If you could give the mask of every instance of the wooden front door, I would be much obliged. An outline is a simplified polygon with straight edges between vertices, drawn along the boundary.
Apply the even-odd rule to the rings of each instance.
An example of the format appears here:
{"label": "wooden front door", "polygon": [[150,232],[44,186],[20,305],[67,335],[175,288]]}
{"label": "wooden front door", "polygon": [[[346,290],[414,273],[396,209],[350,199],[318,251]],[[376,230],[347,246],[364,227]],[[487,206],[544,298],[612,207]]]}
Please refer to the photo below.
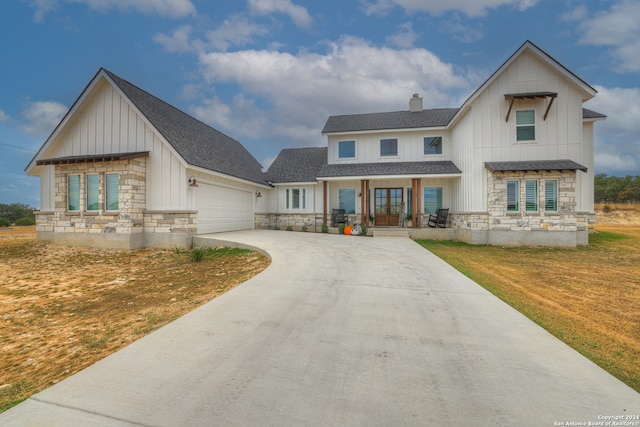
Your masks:
{"label": "wooden front door", "polygon": [[400,218],[401,208],[403,197],[403,188],[375,188],[375,226],[397,226]]}

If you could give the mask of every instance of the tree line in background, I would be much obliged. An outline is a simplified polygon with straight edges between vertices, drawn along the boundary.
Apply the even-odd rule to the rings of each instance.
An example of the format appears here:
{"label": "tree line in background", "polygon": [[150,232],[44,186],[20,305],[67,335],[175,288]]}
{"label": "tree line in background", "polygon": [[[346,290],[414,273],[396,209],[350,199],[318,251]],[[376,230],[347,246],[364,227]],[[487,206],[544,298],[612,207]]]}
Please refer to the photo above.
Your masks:
{"label": "tree line in background", "polygon": [[12,204],[0,204],[0,227],[4,226],[7,227],[14,224],[17,225],[35,225],[35,218],[34,211],[35,209],[26,204],[14,203]]}
{"label": "tree line in background", "polygon": [[594,199],[596,203],[640,203],[640,175],[636,176],[628,176],[624,177],[612,176],[603,173],[595,175],[595,195]]}
{"label": "tree line in background", "polygon": [[[616,176],[609,176],[604,173],[595,175],[595,203],[640,203],[640,175],[620,177]],[[10,204],[0,204],[0,226],[21,225],[31,225],[35,224],[35,217],[34,213],[35,209],[26,204],[16,203]]]}

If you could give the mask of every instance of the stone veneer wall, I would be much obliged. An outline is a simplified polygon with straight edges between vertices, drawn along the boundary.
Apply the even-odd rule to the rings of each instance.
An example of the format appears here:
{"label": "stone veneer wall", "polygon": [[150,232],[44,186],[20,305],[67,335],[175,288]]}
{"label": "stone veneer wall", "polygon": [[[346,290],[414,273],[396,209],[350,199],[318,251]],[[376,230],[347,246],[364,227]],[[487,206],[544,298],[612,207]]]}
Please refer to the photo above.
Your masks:
{"label": "stone veneer wall", "polygon": [[[146,157],[126,160],[107,162],[64,164],[55,166],[55,207],[53,212],[36,212],[36,226],[38,238],[42,240],[51,240],[59,244],[121,249],[132,249],[144,247],[190,247],[192,236],[197,232],[196,211],[176,211],[146,212]],[[104,181],[106,173],[119,173],[119,209],[116,213],[104,210],[86,211],[86,174],[101,174],[99,197],[100,206],[104,206]],[[67,175],[80,174],[80,211],[67,211]]]}
{"label": "stone veneer wall", "polygon": [[299,214],[286,214],[264,213],[256,213],[254,216],[255,229],[276,229],[285,230],[290,226],[292,230],[301,231],[306,227],[306,231],[320,231],[322,226],[322,214],[309,213]]}

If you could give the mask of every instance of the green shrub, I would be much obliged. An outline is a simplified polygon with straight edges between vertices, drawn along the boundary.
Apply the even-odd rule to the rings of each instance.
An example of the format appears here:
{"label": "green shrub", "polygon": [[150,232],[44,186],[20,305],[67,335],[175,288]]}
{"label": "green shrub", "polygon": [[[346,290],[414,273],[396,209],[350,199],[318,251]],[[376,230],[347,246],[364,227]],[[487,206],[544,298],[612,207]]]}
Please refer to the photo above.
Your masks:
{"label": "green shrub", "polygon": [[286,231],[293,231],[293,229],[291,225],[289,225],[286,227]]}
{"label": "green shrub", "polygon": [[606,213],[608,213],[612,211],[612,209],[610,205],[604,205],[603,207],[603,211]]}
{"label": "green shrub", "polygon": [[198,262],[202,261],[209,251],[209,249],[204,247],[201,247],[197,248],[193,248],[190,255],[190,258],[192,262]]}
{"label": "green shrub", "polygon": [[344,224],[340,224],[338,228],[339,232],[340,235],[344,234],[345,225]]}
{"label": "green shrub", "polygon": [[9,219],[4,217],[0,217],[0,227],[8,227],[12,224],[11,223]]}
{"label": "green shrub", "polygon": [[329,228],[327,224],[325,223],[323,223],[321,229],[321,230],[323,233],[327,233],[329,232]]}
{"label": "green shrub", "polygon": [[30,226],[35,225],[35,221],[31,218],[27,217],[21,217],[23,218],[19,218],[16,222],[16,226]]}
{"label": "green shrub", "polygon": [[366,236],[367,234],[367,227],[363,224],[362,223],[361,228],[362,230],[361,235]]}

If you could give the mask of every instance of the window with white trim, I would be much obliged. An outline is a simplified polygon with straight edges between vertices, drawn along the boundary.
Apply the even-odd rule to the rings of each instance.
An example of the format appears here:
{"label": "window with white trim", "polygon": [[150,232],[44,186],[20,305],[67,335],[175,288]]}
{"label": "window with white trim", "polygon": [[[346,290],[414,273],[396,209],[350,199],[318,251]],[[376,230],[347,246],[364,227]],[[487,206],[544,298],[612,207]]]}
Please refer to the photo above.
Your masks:
{"label": "window with white trim", "polygon": [[356,206],[356,190],[352,188],[342,188],[338,190],[338,207],[345,210],[345,214],[355,214]]}
{"label": "window with white trim", "polygon": [[68,175],[67,178],[68,185],[67,192],[67,211],[80,211],[80,174],[77,175]]}
{"label": "window with white trim", "polygon": [[545,180],[545,188],[544,192],[545,196],[545,211],[550,212],[558,212],[558,180]]}
{"label": "window with white trim", "polygon": [[116,173],[107,173],[105,176],[105,210],[111,211],[115,211],[119,210],[119,175]]}
{"label": "window with white trim", "polygon": [[86,174],[86,211],[98,211],[100,207],[99,199],[100,179],[100,175],[96,174]]}
{"label": "window with white trim", "polygon": [[516,141],[535,141],[535,110],[521,110],[516,112]]}
{"label": "window with white trim", "polygon": [[424,144],[423,151],[423,155],[437,155],[442,154],[442,136],[436,136],[434,137],[424,137],[423,146]]}
{"label": "window with white trim", "polygon": [[425,187],[423,192],[424,214],[435,215],[437,214],[437,210],[442,208],[442,187]]}
{"label": "window with white trim", "polygon": [[285,191],[285,209],[299,210],[306,209],[306,189],[302,188],[287,188]]}
{"label": "window with white trim", "polygon": [[519,181],[515,180],[508,180],[507,183],[507,212],[519,212]]}
{"label": "window with white trim", "polygon": [[538,180],[526,180],[525,183],[525,210],[528,212],[534,212],[538,211]]}
{"label": "window with white trim", "polygon": [[338,141],[338,158],[342,159],[345,158],[355,158],[356,155],[355,150],[355,143],[354,139],[349,141]]}
{"label": "window with white trim", "polygon": [[396,137],[392,139],[380,139],[380,156],[384,157],[385,156],[398,156],[398,141]]}

